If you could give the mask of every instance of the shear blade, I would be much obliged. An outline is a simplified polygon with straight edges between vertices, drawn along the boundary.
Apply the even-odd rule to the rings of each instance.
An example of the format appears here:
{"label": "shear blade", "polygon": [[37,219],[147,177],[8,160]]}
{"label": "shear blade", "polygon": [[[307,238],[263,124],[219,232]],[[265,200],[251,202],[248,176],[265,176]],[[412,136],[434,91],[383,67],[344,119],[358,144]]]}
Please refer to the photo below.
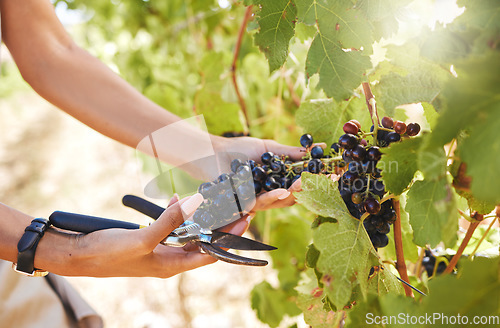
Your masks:
{"label": "shear blade", "polygon": [[268,264],[268,262],[264,260],[261,260],[243,257],[235,254],[230,253],[219,248],[211,244],[200,242],[200,246],[206,253],[215,258],[219,260],[227,262],[233,264],[253,266],[264,266]]}
{"label": "shear blade", "polygon": [[224,232],[214,231],[212,233],[211,244],[217,247],[221,247],[226,248],[242,250],[259,250],[268,251],[277,249],[276,247],[265,244],[254,240]]}

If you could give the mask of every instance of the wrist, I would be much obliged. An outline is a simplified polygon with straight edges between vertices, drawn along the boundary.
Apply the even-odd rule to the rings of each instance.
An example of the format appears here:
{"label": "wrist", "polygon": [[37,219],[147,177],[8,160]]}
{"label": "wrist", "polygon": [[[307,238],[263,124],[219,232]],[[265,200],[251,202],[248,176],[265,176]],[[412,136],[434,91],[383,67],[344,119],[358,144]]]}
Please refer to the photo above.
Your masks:
{"label": "wrist", "polygon": [[38,245],[34,263],[36,268],[42,269],[51,272],[62,275],[76,275],[78,270],[74,264],[78,262],[78,255],[76,251],[76,242],[79,235],[61,232],[54,228],[49,228],[45,233],[44,238],[41,239]]}

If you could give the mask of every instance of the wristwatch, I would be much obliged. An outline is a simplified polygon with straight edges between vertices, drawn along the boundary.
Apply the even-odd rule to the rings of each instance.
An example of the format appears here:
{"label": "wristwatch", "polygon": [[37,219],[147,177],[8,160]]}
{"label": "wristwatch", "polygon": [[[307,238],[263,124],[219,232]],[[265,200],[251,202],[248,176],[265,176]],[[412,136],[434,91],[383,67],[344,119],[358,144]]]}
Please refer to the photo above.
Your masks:
{"label": "wristwatch", "polygon": [[48,275],[48,272],[34,268],[34,259],[37,246],[45,231],[49,228],[50,224],[49,220],[42,218],[35,218],[26,229],[17,246],[18,252],[17,263],[12,265],[15,271],[28,276],[32,276],[36,277]]}

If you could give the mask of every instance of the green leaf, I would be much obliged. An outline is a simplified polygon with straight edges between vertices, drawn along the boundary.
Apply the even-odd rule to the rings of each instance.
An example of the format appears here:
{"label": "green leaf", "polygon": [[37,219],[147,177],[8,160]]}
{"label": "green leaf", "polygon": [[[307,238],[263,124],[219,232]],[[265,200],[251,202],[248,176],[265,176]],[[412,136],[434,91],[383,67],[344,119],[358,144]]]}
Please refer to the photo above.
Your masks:
{"label": "green leaf", "polygon": [[437,120],[439,116],[434,107],[432,104],[426,102],[422,102],[421,104],[423,108],[425,117],[428,124],[430,128],[430,130],[433,130]]}
{"label": "green leaf", "polygon": [[279,68],[285,63],[288,53],[289,43],[295,32],[296,8],[295,4],[293,0],[263,0],[258,1],[261,9],[257,14],[257,18],[260,29],[258,33],[254,36],[255,43],[266,56],[269,62],[269,67],[271,72]]}
{"label": "green leaf", "polygon": [[[220,135],[225,132],[229,131],[234,132],[243,131],[244,127],[244,119],[240,111],[239,104],[224,102],[219,94],[201,90],[196,94],[195,101],[196,112],[203,115],[209,132],[216,135]],[[221,119],[222,116],[225,119]]]}
{"label": "green leaf", "polygon": [[314,39],[309,50],[306,62],[306,73],[308,77],[318,73],[320,78],[317,88],[322,88],[327,96],[331,97],[337,100],[347,99],[353,94],[353,90],[359,86],[363,80],[363,75],[367,69],[371,68],[371,63],[369,57],[364,55],[359,51],[344,51],[340,45],[320,33],[318,33]]}
{"label": "green leaf", "polygon": [[422,138],[411,138],[398,143],[393,143],[387,148],[382,148],[383,155],[377,166],[378,168],[382,170],[382,177],[388,191],[396,195],[399,195],[404,192],[409,183],[413,180],[414,175],[417,170],[417,153],[422,142]]}
{"label": "green leaf", "polygon": [[478,201],[487,202],[493,204],[500,204],[500,175],[498,171],[500,167],[500,138],[498,137],[500,118],[500,99],[499,102],[491,105],[493,111],[474,126],[470,131],[470,136],[464,140],[459,149],[462,159],[467,165],[467,174],[472,177],[471,188],[471,193]]}
{"label": "green leaf", "polygon": [[491,53],[480,57],[471,57],[466,61],[457,64],[456,69],[458,78],[452,80],[445,85],[443,93],[443,101],[446,105],[446,109],[441,114],[432,133],[430,143],[433,145],[444,145],[458,135],[459,131],[464,129],[472,125],[479,120],[487,116],[489,112],[496,110],[496,104],[500,103],[500,63],[500,53]]}
{"label": "green leaf", "polygon": [[457,237],[456,233],[458,226],[458,213],[456,209],[456,204],[451,188],[446,179],[438,180],[431,180],[417,181],[413,184],[408,193],[408,199],[405,209],[409,213],[410,221],[414,234],[414,240],[415,244],[424,247],[428,244],[432,247],[436,247],[439,242],[443,241],[447,247],[453,245]]}
{"label": "green leaf", "polygon": [[445,28],[441,25],[437,25],[431,34],[430,29],[424,29],[420,43],[421,55],[426,57],[438,63],[453,63],[457,60],[466,57],[470,51],[470,44],[457,33],[448,28]]}
{"label": "green leaf", "polygon": [[292,316],[298,315],[300,311],[295,304],[287,299],[287,294],[282,290],[273,288],[267,281],[264,281],[254,287],[251,293],[251,304],[253,309],[257,312],[257,316],[262,322],[266,323],[271,327],[277,327],[281,321],[284,315],[288,314]]}
{"label": "green leaf", "polygon": [[[489,259],[478,257],[473,262],[466,260],[459,263],[461,269],[458,275],[451,275],[439,276],[429,282],[429,296],[424,298],[421,308],[421,313],[438,313],[448,316],[455,316],[459,313],[462,316],[467,316],[470,322],[474,316],[485,316],[500,315],[500,279],[500,263],[498,257]],[[481,325],[481,327],[498,327],[498,325],[491,324],[489,325]]]}
{"label": "green leaf", "polygon": [[304,275],[302,280],[296,288],[299,294],[297,300],[297,306],[304,312],[304,321],[313,328],[325,328],[336,327],[342,318],[342,313],[333,311],[324,303],[327,301],[323,290],[318,287],[317,281],[314,277],[314,274],[309,270],[307,275]]}
{"label": "green leaf", "polygon": [[360,98],[354,97],[347,101],[337,102],[333,100],[314,100],[302,103],[296,114],[296,123],[303,128],[305,133],[310,133],[314,138],[314,142],[324,142],[329,145],[336,141],[343,133],[343,127],[344,123],[355,117],[353,114],[364,109],[366,112],[365,102]]}
{"label": "green leaf", "polygon": [[417,162],[418,168],[423,174],[426,179],[437,179],[441,178],[446,174],[447,168],[447,159],[445,151],[442,146],[436,146],[430,143],[431,135],[426,135],[422,137],[423,141],[421,146],[418,152],[417,158]]}

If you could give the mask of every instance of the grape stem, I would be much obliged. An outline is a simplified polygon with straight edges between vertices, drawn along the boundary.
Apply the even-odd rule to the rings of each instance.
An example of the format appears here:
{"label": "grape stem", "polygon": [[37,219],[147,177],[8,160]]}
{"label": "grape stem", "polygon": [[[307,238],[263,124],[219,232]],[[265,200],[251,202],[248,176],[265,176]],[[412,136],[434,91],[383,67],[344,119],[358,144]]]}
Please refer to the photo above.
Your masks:
{"label": "grape stem", "polygon": [[[404,256],[402,240],[401,224],[400,202],[398,197],[394,197],[392,200],[394,209],[396,213],[396,220],[394,223],[394,238],[396,253],[396,268],[402,280],[409,284],[409,280],[405,261]],[[405,290],[406,296],[414,297],[412,289],[408,285],[402,284]]]}
{"label": "grape stem", "polygon": [[237,41],[235,46],[233,59],[231,67],[232,82],[241,108],[245,118],[246,128],[248,131],[249,127],[249,120],[248,116],[245,102],[243,98],[240,93],[236,77],[236,66],[240,51],[243,37],[246,29],[247,24],[249,20],[252,15],[252,4],[246,8],[244,17],[239,30]]}
{"label": "grape stem", "polygon": [[370,115],[374,128],[373,134],[374,140],[374,145],[378,145],[377,135],[378,135],[379,124],[379,120],[376,105],[375,97],[372,92],[370,86],[368,82],[363,82],[362,84],[364,93],[365,95],[366,102]]}
{"label": "grape stem", "polygon": [[456,253],[452,258],[443,273],[443,274],[447,274],[451,273],[454,269],[465,249],[471,238],[475,230],[479,224],[483,219],[483,215],[479,214],[477,214],[473,217],[477,220],[475,221],[470,223],[465,236]]}

